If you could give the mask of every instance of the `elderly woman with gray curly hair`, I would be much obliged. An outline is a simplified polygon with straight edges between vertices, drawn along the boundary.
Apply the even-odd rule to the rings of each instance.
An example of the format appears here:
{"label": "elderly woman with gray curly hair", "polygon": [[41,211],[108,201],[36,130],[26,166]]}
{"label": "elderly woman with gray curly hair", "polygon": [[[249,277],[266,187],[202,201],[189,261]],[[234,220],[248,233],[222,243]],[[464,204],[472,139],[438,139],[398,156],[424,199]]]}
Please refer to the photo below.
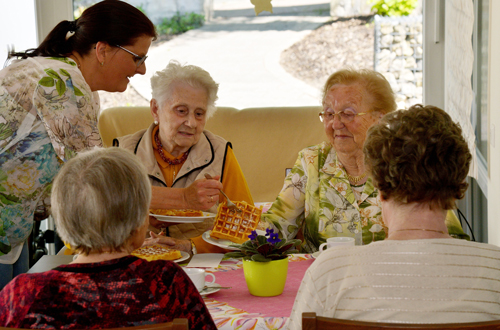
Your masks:
{"label": "elderly woman with gray curly hair", "polygon": [[[140,158],[147,169],[153,189],[153,199],[150,208],[175,209],[188,209],[207,210],[216,214],[220,188],[224,191],[231,200],[253,202],[247,183],[229,142],[205,129],[205,123],[216,111],[215,103],[217,99],[218,85],[206,70],[194,65],[182,65],[176,61],[171,61],[164,70],[156,72],[151,79],[152,95],[150,106],[154,121],[148,129],[116,139],[113,144],[132,151]],[[217,247],[204,243],[200,235],[212,227],[214,219],[208,219],[201,223],[187,223],[171,225],[165,222],[160,222],[151,217],[150,222],[153,227],[168,226],[169,236],[179,239],[193,238],[200,253],[205,245],[212,253]],[[185,248],[186,240],[182,240],[180,249],[189,250]],[[214,179],[206,179],[204,174],[208,174]]]}

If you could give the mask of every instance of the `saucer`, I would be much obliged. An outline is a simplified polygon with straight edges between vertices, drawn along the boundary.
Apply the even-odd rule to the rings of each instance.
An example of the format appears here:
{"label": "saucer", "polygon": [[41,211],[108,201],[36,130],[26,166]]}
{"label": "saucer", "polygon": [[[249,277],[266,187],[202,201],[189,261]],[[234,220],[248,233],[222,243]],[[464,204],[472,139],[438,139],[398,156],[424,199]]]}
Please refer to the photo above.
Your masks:
{"label": "saucer", "polygon": [[210,294],[220,291],[221,289],[220,290],[221,285],[217,283],[213,283],[206,286],[208,287],[199,292],[201,296],[209,295]]}

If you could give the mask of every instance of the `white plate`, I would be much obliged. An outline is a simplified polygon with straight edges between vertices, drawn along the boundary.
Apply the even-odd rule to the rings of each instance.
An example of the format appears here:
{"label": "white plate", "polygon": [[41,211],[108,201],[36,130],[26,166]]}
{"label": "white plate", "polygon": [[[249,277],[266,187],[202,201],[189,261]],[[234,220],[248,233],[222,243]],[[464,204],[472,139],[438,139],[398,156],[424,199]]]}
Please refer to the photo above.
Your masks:
{"label": "white plate", "polygon": [[[211,237],[210,234],[211,230],[207,231],[202,234],[202,238],[208,243],[228,250],[240,250],[237,248],[229,246],[237,243],[232,242],[229,240],[223,239],[219,239]],[[260,230],[256,230],[259,235],[265,235],[265,231]]]}
{"label": "white plate", "polygon": [[230,250],[237,250],[239,249],[229,246],[229,245],[233,244],[237,244],[236,243],[223,239],[219,239],[211,237],[210,234],[211,230],[204,232],[202,235],[203,240],[208,243],[225,249]]}
{"label": "white plate", "polygon": [[216,214],[207,212],[203,212],[203,216],[199,217],[189,217],[171,216],[152,214],[149,215],[152,216],[156,218],[157,220],[165,222],[186,223],[200,223],[204,221],[206,219],[215,218]]}
{"label": "white plate", "polygon": [[321,251],[317,251],[315,252],[311,255],[313,258],[318,258],[321,253]]}
{"label": "white plate", "polygon": [[181,252],[181,258],[174,260],[173,261],[177,263],[187,260],[189,257],[190,256],[189,253],[183,251],[179,251]]}
{"label": "white plate", "polygon": [[201,296],[209,295],[210,294],[220,291],[221,289],[220,290],[221,285],[217,283],[213,283],[209,285],[206,286],[208,287],[199,292]]}

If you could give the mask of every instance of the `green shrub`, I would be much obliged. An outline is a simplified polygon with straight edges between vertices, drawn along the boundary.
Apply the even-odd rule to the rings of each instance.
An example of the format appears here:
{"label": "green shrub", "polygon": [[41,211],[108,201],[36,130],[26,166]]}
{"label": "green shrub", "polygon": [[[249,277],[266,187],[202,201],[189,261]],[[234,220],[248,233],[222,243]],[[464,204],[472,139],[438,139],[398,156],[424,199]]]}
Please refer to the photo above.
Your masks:
{"label": "green shrub", "polygon": [[172,35],[182,33],[202,26],[204,22],[204,15],[193,13],[186,13],[182,15],[178,12],[171,18],[165,18],[162,23],[157,26],[158,33]]}
{"label": "green shrub", "polygon": [[372,0],[371,3],[375,3],[371,8],[372,11],[375,11],[376,14],[383,16],[392,16],[390,17],[399,16],[406,16],[412,13],[412,11],[416,8],[417,0]]}

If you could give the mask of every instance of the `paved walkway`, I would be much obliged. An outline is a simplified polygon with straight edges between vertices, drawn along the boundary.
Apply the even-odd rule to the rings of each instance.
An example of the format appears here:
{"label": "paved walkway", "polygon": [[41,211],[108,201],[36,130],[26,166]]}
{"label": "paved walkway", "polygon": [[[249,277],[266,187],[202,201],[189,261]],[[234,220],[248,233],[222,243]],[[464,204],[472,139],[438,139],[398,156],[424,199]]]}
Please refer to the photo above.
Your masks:
{"label": "paved walkway", "polygon": [[256,17],[250,0],[214,0],[214,18],[199,29],[193,30],[150,50],[147,62],[147,73],[143,76],[135,76],[131,81],[132,86],[147,99],[151,99],[150,78],[153,73],[164,68],[172,58],[182,63],[194,64],[206,69],[220,85],[218,105],[240,108],[250,107],[319,105],[320,94],[319,90],[293,77],[284,70],[279,63],[281,52],[330,19],[329,14],[329,0],[273,0],[273,15],[265,12]]}

